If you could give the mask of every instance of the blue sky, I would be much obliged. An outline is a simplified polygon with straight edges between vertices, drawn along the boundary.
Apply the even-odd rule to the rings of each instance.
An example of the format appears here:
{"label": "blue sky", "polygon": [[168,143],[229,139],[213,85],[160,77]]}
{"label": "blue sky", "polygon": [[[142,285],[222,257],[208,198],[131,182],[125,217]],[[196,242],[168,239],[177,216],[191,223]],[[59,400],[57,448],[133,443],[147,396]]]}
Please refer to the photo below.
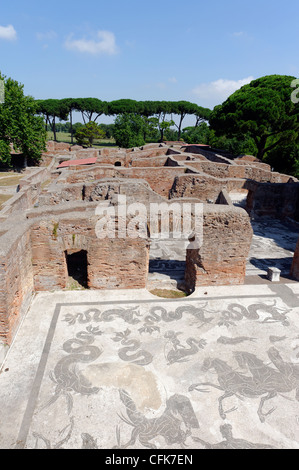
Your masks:
{"label": "blue sky", "polygon": [[23,83],[25,92],[37,99],[92,96],[107,101],[123,98],[142,100],[186,100],[211,108],[221,103],[235,90],[252,79],[271,74],[283,74],[299,77],[298,45],[299,41],[299,0],[272,1],[268,0],[206,0],[153,0],[149,1],[135,0],[85,1],[53,0],[49,2],[14,0],[0,5],[0,70],[3,74]]}

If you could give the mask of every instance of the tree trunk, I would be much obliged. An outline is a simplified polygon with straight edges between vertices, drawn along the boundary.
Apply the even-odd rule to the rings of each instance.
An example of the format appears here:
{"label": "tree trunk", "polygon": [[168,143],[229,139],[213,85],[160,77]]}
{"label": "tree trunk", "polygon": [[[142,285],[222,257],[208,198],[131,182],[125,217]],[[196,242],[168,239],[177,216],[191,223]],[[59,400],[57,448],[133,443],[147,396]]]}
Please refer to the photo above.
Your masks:
{"label": "tree trunk", "polygon": [[162,128],[159,129],[160,133],[160,142],[162,143],[163,142],[164,134],[164,129]]}
{"label": "tree trunk", "polygon": [[54,140],[55,142],[57,141],[56,132],[55,115],[52,122],[52,128],[54,136]]}
{"label": "tree trunk", "polygon": [[178,128],[178,140],[180,140],[181,134],[181,128],[184,117],[184,116],[185,115],[181,114],[180,120]]}
{"label": "tree trunk", "polygon": [[71,144],[73,144],[73,132],[72,117],[72,109],[70,112],[70,117],[71,133]]}
{"label": "tree trunk", "polygon": [[203,118],[198,117],[197,116],[196,121],[195,127],[198,127],[200,122],[204,121],[203,120]]}
{"label": "tree trunk", "polygon": [[257,147],[258,151],[257,154],[257,158],[261,160],[263,159],[265,152],[266,144],[268,137],[269,136],[263,136],[258,140],[259,139],[255,139],[255,140]]}

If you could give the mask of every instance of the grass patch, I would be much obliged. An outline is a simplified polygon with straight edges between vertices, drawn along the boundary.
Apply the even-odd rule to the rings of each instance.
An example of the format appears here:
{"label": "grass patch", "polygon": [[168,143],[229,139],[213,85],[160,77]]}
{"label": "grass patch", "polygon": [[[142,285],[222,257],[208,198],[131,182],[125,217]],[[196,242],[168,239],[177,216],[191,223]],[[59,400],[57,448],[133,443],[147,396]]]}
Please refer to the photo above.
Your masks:
{"label": "grass patch", "polygon": [[9,177],[1,178],[1,174],[0,176],[0,187],[3,186],[3,187],[14,186],[18,185],[20,180],[25,177],[24,176],[24,175],[13,176]]}
{"label": "grass patch", "polygon": [[166,298],[180,298],[185,297],[188,295],[184,292],[179,290],[159,289],[154,289],[149,292],[156,296]]}
{"label": "grass patch", "polygon": [[6,195],[0,194],[0,211],[1,211],[3,207],[2,207],[4,203],[12,197],[12,195]]}
{"label": "grass patch", "polygon": [[[93,147],[114,146],[116,147],[115,140],[111,138],[112,139],[100,139],[102,140],[95,139],[93,146]],[[57,142],[63,142],[72,144],[71,143],[71,134],[69,133],[61,132],[57,132],[56,135]],[[54,140],[54,135],[52,131],[47,131],[47,140]],[[72,143],[77,144],[75,137],[74,138]]]}
{"label": "grass patch", "polygon": [[0,169],[0,178],[4,177],[15,176],[16,176],[17,173],[13,170],[5,170],[1,171]]}

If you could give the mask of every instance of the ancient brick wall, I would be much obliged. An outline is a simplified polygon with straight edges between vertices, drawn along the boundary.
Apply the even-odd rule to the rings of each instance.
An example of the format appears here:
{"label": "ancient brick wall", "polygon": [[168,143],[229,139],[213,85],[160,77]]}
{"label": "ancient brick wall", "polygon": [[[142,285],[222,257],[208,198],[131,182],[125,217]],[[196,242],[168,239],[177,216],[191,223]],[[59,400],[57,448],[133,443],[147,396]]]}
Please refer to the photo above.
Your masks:
{"label": "ancient brick wall", "polygon": [[237,178],[225,179],[216,178],[205,174],[194,174],[192,175],[187,173],[176,177],[170,192],[170,198],[195,198],[204,203],[210,201],[216,202],[218,196],[222,189],[225,189],[229,192],[234,189],[243,188],[245,181]]}
{"label": "ancient brick wall", "polygon": [[27,305],[34,288],[33,283],[33,275],[31,259],[31,251],[29,231],[27,225],[23,224],[15,228],[13,232],[9,231],[3,236],[1,241],[0,264],[0,338],[9,344],[11,341],[18,325],[23,312],[22,311]]}
{"label": "ancient brick wall", "polygon": [[167,147],[155,148],[149,149],[151,148],[146,147],[145,146],[143,150],[136,149],[135,148],[133,152],[128,152],[128,158],[133,159],[145,159],[157,157],[164,156],[168,154],[168,149]]}
{"label": "ancient brick wall", "polygon": [[163,196],[167,198],[174,182],[176,175],[180,174],[184,174],[186,168],[180,167],[158,167],[144,168],[132,167],[134,168],[122,169],[118,169],[120,174],[124,177],[131,178],[139,178],[143,179],[148,182],[152,190]]}
{"label": "ancient brick wall", "polygon": [[120,176],[116,168],[109,166],[94,166],[84,169],[84,171],[81,167],[80,171],[72,170],[64,170],[62,171],[58,181],[71,184],[80,183],[80,182],[84,183],[90,181],[99,180],[103,178],[109,177]]}
{"label": "ancient brick wall", "polygon": [[247,179],[251,179],[258,182],[270,182],[272,177],[271,172],[263,169],[264,168],[259,168],[252,166],[245,166],[245,176]]}
{"label": "ancient brick wall", "polygon": [[214,151],[211,151],[211,149],[207,150],[203,148],[196,145],[189,145],[185,148],[185,152],[202,155],[203,156],[208,160],[214,162],[231,164],[231,160],[225,156],[221,155]]}
{"label": "ancient brick wall", "polygon": [[117,195],[125,195],[127,203],[132,203],[139,202],[145,204],[152,202],[159,202],[166,201],[166,199],[154,192],[146,181],[135,179],[107,178],[95,183],[87,183],[84,187],[84,196],[86,201],[116,200]]}
{"label": "ancient brick wall", "polygon": [[253,233],[248,214],[242,209],[230,206],[220,206],[204,205],[203,220],[203,241],[202,246],[198,249],[187,249],[185,279],[186,286],[191,290],[198,286],[239,284],[243,284],[245,276],[246,262],[249,252]]}
{"label": "ancient brick wall", "polygon": [[199,161],[201,162],[191,161],[192,162],[185,161],[184,163],[189,166],[199,171],[210,175],[219,178],[245,178],[245,167],[237,165],[231,165],[223,163],[216,163],[208,161]]}
{"label": "ancient brick wall", "polygon": [[282,218],[289,217],[299,221],[299,215],[298,211],[299,207],[299,183],[290,183],[286,184],[280,183],[266,183],[246,182],[246,187],[249,189],[249,193],[247,203],[247,208],[253,213],[259,216],[271,216],[277,218]]}
{"label": "ancient brick wall", "polygon": [[143,166],[150,167],[164,167],[169,157],[164,155],[163,156],[157,157],[155,156],[146,158],[146,162],[142,157],[142,159],[138,158],[133,158],[131,162],[130,161],[130,166],[135,167],[145,167]]}
{"label": "ancient brick wall", "polygon": [[97,218],[93,213],[61,215],[56,215],[48,213],[48,217],[34,222],[31,232],[32,258],[34,283],[35,290],[40,291],[66,288],[67,279],[67,268],[65,256],[65,252],[69,250],[74,251],[87,250],[88,266],[88,287],[97,289],[112,288],[145,288],[148,270],[148,254],[149,244],[147,239],[137,238],[139,239],[118,238],[117,231],[114,239],[106,238],[102,239],[97,238],[95,230]]}
{"label": "ancient brick wall", "polygon": [[274,183],[285,183],[294,182],[298,182],[298,178],[297,180],[295,177],[279,173],[275,172],[272,172],[271,175],[271,182]]}

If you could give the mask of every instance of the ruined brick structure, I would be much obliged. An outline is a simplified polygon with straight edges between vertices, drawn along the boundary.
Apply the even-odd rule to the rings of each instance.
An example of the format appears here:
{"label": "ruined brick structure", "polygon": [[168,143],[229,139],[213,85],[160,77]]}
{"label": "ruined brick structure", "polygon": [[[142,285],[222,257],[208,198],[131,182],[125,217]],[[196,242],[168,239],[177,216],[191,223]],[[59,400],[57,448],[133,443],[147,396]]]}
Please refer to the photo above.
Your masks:
{"label": "ruined brick structure", "polygon": [[[116,237],[99,239],[95,231],[97,220],[96,209],[99,203],[105,201],[113,207],[118,195],[126,196],[128,203],[139,202],[147,206],[151,203],[203,203],[203,244],[197,249],[187,249],[185,278],[186,288],[191,292],[197,285],[210,285],[243,284],[245,274],[245,266],[252,238],[250,214],[269,214],[276,217],[291,217],[296,219],[298,214],[298,181],[288,176],[273,172],[269,166],[252,157],[229,158],[225,154],[207,147],[182,145],[178,143],[150,144],[140,148],[127,149],[107,148],[99,150],[50,142],[40,167],[20,183],[20,191],[5,204],[0,214],[0,338],[3,343],[9,344],[34,292],[66,289],[68,276],[68,261],[73,254],[80,253],[86,257],[87,287],[94,289],[135,289],[146,288],[149,262],[149,251],[152,235],[149,228],[146,238],[120,238],[117,231],[121,220],[116,219]],[[73,160],[81,160],[96,156],[97,162],[91,165],[72,165]],[[69,162],[69,166],[58,168],[60,162]],[[237,208],[234,200],[238,196],[241,202]]]}

